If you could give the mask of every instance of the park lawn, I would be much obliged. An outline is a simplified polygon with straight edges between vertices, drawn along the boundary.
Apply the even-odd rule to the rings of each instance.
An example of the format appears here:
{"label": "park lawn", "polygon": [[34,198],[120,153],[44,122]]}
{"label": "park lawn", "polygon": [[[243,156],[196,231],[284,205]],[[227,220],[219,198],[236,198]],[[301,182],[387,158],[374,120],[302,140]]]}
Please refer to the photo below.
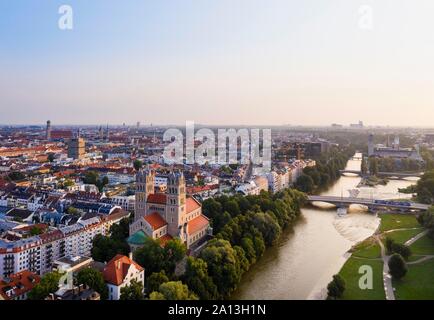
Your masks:
{"label": "park lawn", "polygon": [[420,227],[420,225],[414,215],[406,214],[393,214],[383,213],[379,215],[381,219],[381,223],[380,230],[382,232],[395,229],[408,228],[413,228]]}
{"label": "park lawn", "polygon": [[395,289],[395,295],[397,299],[404,300],[430,300],[434,299],[434,259],[431,259],[421,263],[408,266],[409,270],[403,279],[399,280],[393,280],[393,285]]}
{"label": "park lawn", "polygon": [[[381,260],[360,259],[355,257],[350,257],[342,268],[339,273],[345,280],[346,284],[346,288],[342,298],[344,300],[384,300],[385,298],[382,273],[383,273],[383,261]],[[359,288],[359,280],[362,274],[359,274],[359,268],[364,265],[372,266],[373,272],[373,290],[363,290]]]}
{"label": "park lawn", "polygon": [[410,246],[410,248],[413,254],[420,255],[434,255],[434,240],[429,238],[428,235],[425,235]]}
{"label": "park lawn", "polygon": [[419,228],[421,229],[409,230],[399,230],[395,231],[385,234],[385,237],[388,237],[392,239],[396,242],[402,244],[409,240],[420,233],[423,232],[423,228]]}
{"label": "park lawn", "polygon": [[369,238],[354,247],[352,255],[358,257],[363,258],[367,258],[372,259],[381,257],[381,249],[377,242],[374,238]]}

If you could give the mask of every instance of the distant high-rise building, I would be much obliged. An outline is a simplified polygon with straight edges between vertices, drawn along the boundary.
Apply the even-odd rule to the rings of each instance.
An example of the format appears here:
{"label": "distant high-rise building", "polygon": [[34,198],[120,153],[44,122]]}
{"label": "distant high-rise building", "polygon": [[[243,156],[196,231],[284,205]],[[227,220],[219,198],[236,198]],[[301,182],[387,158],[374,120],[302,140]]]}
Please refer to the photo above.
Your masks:
{"label": "distant high-rise building", "polygon": [[49,141],[51,140],[51,121],[49,120],[47,121],[46,132],[46,140]]}
{"label": "distant high-rise building", "polygon": [[372,134],[370,134],[368,140],[368,156],[373,156],[375,151],[374,148],[374,135]]}
{"label": "distant high-rise building", "polygon": [[399,136],[395,136],[393,147],[395,150],[399,150],[400,146],[400,141]]}
{"label": "distant high-rise building", "polygon": [[77,135],[69,140],[68,145],[68,157],[74,159],[80,159],[84,157],[85,153],[85,141],[84,139],[80,137],[80,132],[78,129]]}

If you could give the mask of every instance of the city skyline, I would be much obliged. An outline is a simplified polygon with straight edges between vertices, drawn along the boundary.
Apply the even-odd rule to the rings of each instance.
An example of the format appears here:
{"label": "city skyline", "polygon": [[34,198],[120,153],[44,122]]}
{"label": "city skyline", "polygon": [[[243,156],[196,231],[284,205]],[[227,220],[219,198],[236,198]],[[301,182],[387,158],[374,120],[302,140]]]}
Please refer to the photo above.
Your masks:
{"label": "city skyline", "polygon": [[[85,125],[107,123],[111,125],[137,122],[161,125],[183,125],[187,119],[208,125],[280,125],[327,126],[333,123],[348,125],[362,119],[367,125],[430,127],[434,112],[432,103],[434,96],[432,75],[434,68],[431,58],[434,52],[431,15],[434,5],[431,1],[384,1],[380,3],[355,1],[311,1],[296,5],[296,1],[271,1],[266,4],[260,1],[204,1],[199,4],[193,1],[130,2],[121,4],[113,1],[68,1],[74,12],[74,29],[65,31],[58,28],[58,10],[63,1],[50,1],[43,4],[21,3],[0,3],[0,66],[2,70],[0,81],[2,124],[43,124],[47,118],[58,124]],[[373,29],[367,30],[360,27],[362,5],[372,6]]]}

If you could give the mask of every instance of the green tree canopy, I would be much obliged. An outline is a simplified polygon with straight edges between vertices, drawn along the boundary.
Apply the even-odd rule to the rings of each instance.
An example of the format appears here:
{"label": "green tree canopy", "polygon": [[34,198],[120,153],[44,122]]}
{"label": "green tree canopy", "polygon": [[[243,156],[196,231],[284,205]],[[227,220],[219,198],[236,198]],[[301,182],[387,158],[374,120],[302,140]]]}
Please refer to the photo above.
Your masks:
{"label": "green tree canopy", "polygon": [[408,268],[403,258],[400,254],[394,253],[390,258],[388,263],[389,269],[389,271],[393,278],[398,279],[399,279],[403,278],[406,274],[408,270]]}
{"label": "green tree canopy", "polygon": [[218,289],[218,291],[221,297],[226,297],[235,289],[239,282],[241,277],[241,272],[239,262],[237,259],[237,254],[228,241],[218,239],[214,239],[209,242],[207,247],[201,252],[200,257],[202,259],[207,263],[209,274],[213,279]]}
{"label": "green tree canopy", "polygon": [[193,293],[189,291],[188,287],[180,281],[170,281],[160,285],[159,290],[155,291],[150,294],[150,300],[198,300],[197,296]]}
{"label": "green tree canopy", "polygon": [[297,179],[296,186],[300,191],[308,193],[312,192],[314,189],[315,185],[313,180],[309,175],[303,174]]}
{"label": "green tree canopy", "polygon": [[59,282],[62,276],[62,274],[58,272],[49,272],[42,277],[40,283],[35,286],[29,293],[28,295],[28,299],[33,300],[44,300],[50,293],[54,293],[58,290],[59,286]]}
{"label": "green tree canopy", "polygon": [[169,282],[170,279],[167,276],[164,270],[161,270],[161,271],[157,273],[157,272],[152,273],[147,279],[146,292],[149,294],[155,291],[158,291],[160,285],[166,282]]}
{"label": "green tree canopy", "polygon": [[160,272],[161,270],[165,270],[166,266],[165,255],[164,249],[160,246],[159,242],[151,238],[146,238],[144,243],[142,247],[138,248],[134,253],[134,260],[146,270],[147,274],[151,274],[155,272]]}
{"label": "green tree canopy", "polygon": [[183,280],[193,292],[195,292],[201,300],[212,300],[217,298],[218,296],[217,288],[212,279],[208,273],[208,267],[205,261],[199,258],[188,257],[186,266],[186,270],[184,275]]}
{"label": "green tree canopy", "polygon": [[143,284],[133,279],[129,285],[122,288],[121,287],[121,291],[120,300],[144,300],[143,289]]}
{"label": "green tree canopy", "polygon": [[133,163],[133,165],[136,171],[139,171],[143,166],[143,162],[137,159],[137,161],[136,159]]}
{"label": "green tree canopy", "polygon": [[77,275],[77,280],[78,284],[83,284],[88,286],[99,293],[101,297],[101,299],[106,300],[108,297],[108,290],[102,274],[101,272],[95,269],[91,268],[85,268],[81,270],[80,270]]}
{"label": "green tree canopy", "polygon": [[333,276],[333,280],[327,285],[328,296],[330,299],[334,299],[341,298],[345,290],[346,286],[345,280],[339,275],[337,274]]}
{"label": "green tree canopy", "polygon": [[105,236],[99,234],[94,237],[92,242],[92,246],[91,253],[93,259],[100,262],[107,262],[109,261],[118,254],[127,255],[129,254],[130,250],[128,243],[124,240],[121,240]]}

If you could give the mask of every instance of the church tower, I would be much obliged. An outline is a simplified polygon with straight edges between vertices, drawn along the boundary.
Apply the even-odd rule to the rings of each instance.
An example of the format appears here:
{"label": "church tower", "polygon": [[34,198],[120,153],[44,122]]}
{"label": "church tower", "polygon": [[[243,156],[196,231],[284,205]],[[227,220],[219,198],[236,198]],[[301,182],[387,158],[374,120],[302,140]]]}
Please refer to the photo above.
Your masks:
{"label": "church tower", "polygon": [[183,173],[173,172],[169,174],[167,182],[166,212],[166,220],[168,224],[168,232],[170,235],[175,237],[178,236],[184,241],[186,240],[184,235],[186,232],[187,226],[187,222],[185,218],[186,212],[186,188],[185,179]]}
{"label": "church tower", "polygon": [[154,189],[155,173],[153,170],[140,170],[136,175],[136,180],[135,203],[135,217],[134,221],[139,220],[142,216],[146,215],[146,207],[147,199],[149,195],[154,193]]}

